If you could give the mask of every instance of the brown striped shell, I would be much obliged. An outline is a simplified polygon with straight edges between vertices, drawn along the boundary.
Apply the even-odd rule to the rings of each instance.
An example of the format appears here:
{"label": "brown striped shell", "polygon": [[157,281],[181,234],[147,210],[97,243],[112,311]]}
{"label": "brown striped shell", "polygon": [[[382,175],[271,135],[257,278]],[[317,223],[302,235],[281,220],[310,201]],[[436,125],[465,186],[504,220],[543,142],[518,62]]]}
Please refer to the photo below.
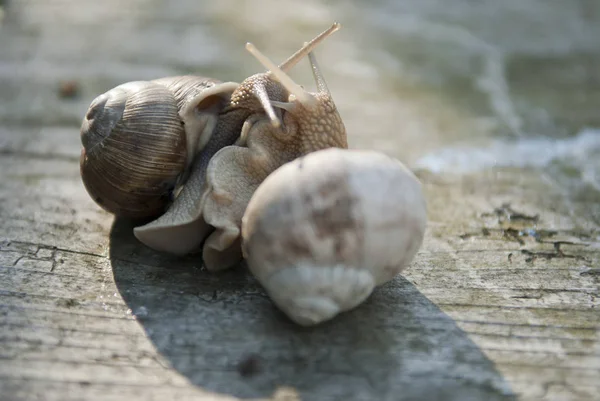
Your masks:
{"label": "brown striped shell", "polygon": [[167,88],[157,83],[135,81],[120,85],[94,99],[82,123],[81,132],[81,139],[83,146],[80,161],[81,176],[86,189],[95,202],[108,212],[125,217],[145,217],[160,213],[168,202],[179,176],[185,168],[186,160],[186,136],[178,115],[177,104],[173,95]]}
{"label": "brown striped shell", "polygon": [[213,134],[221,110],[229,103],[231,95],[239,84],[232,82],[224,82],[201,76],[186,75],[161,78],[153,81],[134,81],[119,85],[94,99],[83,120],[81,128],[81,141],[83,145],[80,161],[80,171],[85,188],[97,204],[107,211],[121,217],[138,218],[155,217],[163,213],[172,199],[174,190],[187,179],[187,174],[196,155],[206,144]]}

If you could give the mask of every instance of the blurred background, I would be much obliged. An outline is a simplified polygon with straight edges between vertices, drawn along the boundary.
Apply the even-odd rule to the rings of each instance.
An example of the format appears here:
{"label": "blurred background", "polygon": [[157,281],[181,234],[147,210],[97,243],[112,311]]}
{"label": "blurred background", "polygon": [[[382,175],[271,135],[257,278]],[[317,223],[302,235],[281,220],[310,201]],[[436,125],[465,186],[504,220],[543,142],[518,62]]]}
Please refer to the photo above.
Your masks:
{"label": "blurred background", "polygon": [[[600,2],[596,0],[432,0],[318,1],[288,2],[277,0],[242,2],[231,0],[204,2],[193,0],[164,1],[154,0],[106,1],[76,0],[2,0],[0,36],[0,120],[2,127],[38,125],[47,129],[43,135],[57,135],[57,147],[78,147],[78,127],[92,98],[122,82],[188,73],[238,81],[263,69],[243,47],[249,40],[276,62],[281,61],[336,20],[342,23],[342,29],[315,50],[347,129],[351,147],[376,148],[400,158],[413,168],[439,173],[468,173],[490,168],[536,168],[575,197],[600,197]],[[315,88],[306,60],[290,74],[303,86]],[[73,127],[67,131],[52,127]]]}

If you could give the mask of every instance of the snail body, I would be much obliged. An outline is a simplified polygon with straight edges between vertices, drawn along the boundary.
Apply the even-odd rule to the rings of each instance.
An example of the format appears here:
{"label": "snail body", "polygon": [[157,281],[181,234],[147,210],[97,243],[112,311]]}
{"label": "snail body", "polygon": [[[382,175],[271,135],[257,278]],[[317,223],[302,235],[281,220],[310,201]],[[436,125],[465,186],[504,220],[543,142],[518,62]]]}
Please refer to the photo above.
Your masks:
{"label": "snail body", "polygon": [[247,120],[243,128],[239,143],[223,148],[211,159],[207,171],[207,188],[202,198],[201,209],[205,221],[215,229],[205,241],[202,254],[204,265],[208,270],[222,270],[233,266],[241,260],[240,233],[243,214],[252,195],[266,177],[282,165],[306,154],[330,147],[348,148],[346,130],[312,52],[308,55],[318,89],[317,93],[311,93],[306,91],[292,81],[288,76],[253,47],[249,46],[254,55],[271,71],[286,88],[290,94],[286,102],[272,101],[274,105],[282,110],[283,116],[281,125],[275,128],[267,118],[257,115],[256,118]]}
{"label": "snail body", "polygon": [[118,216],[136,218],[155,216],[163,212],[171,200],[173,191],[185,178],[195,154],[205,146],[213,132],[219,112],[228,101],[237,84],[232,82],[222,82],[209,78],[193,76],[168,77],[153,81],[135,81],[122,84],[95,98],[92,102],[82,122],[80,134],[83,147],[80,159],[80,170],[83,183],[91,198],[104,209]]}
{"label": "snail body", "polygon": [[296,323],[307,326],[317,324],[356,307],[368,297],[376,286],[386,283],[408,266],[422,244],[427,217],[426,206],[420,182],[402,163],[379,152],[331,148],[311,153],[284,164],[267,177],[253,194],[242,218],[242,251],[250,270],[263,286],[276,305]]}
{"label": "snail body", "polygon": [[[196,157],[191,168],[189,176],[177,197],[163,214],[149,223],[135,228],[134,234],[138,240],[153,249],[177,255],[183,255],[200,251],[208,236],[216,230],[208,221],[214,222],[210,213],[204,213],[204,205],[207,191],[211,190],[207,185],[207,171],[212,160],[222,149],[236,144],[243,146],[245,140],[242,133],[250,130],[256,122],[262,121],[261,127],[270,130],[286,130],[287,112],[293,114],[290,99],[290,85],[279,82],[286,77],[272,70],[250,76],[240,83],[231,94],[229,101],[220,111],[213,133],[203,149]],[[339,29],[340,25],[335,22],[330,28],[324,31],[303,46],[279,66],[271,65],[271,70],[276,69],[282,72],[288,71],[307,55],[325,38]],[[219,166],[211,170],[211,177],[224,177],[217,180],[227,180],[236,167],[230,168],[229,163],[214,162],[213,166]],[[237,238],[227,238],[225,242],[215,248],[218,253],[224,252]],[[247,193],[243,176],[237,183],[241,191]],[[297,85],[293,85],[298,95],[303,96],[304,91]],[[312,99],[307,106],[316,106],[320,104],[318,99]],[[233,206],[223,203],[218,206],[229,210]],[[239,207],[235,213],[241,218]],[[242,254],[238,246],[237,253]],[[234,256],[231,260],[239,260]],[[310,97],[306,95],[303,99]]]}

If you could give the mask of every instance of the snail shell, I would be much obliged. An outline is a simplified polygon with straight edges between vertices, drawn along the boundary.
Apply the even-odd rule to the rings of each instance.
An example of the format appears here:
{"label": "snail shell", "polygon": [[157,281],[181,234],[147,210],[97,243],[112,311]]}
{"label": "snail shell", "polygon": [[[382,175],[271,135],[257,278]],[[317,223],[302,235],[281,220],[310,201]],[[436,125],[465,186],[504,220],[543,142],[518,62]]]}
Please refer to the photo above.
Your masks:
{"label": "snail shell", "polygon": [[332,148],[312,153],[285,164],[266,178],[253,194],[242,220],[242,249],[250,270],[263,286],[276,305],[296,323],[307,326],[329,320],[341,312],[355,308],[369,296],[375,287],[389,281],[409,265],[423,242],[427,217],[425,201],[420,182],[402,163],[379,152]]}
{"label": "snail shell", "polygon": [[204,146],[212,134],[218,114],[238,84],[224,83],[208,78],[188,76],[178,77],[169,77],[154,81],[133,81],[115,87],[93,100],[83,120],[81,128],[81,140],[83,147],[80,159],[80,171],[85,188],[96,203],[109,212],[119,216],[138,218],[153,216],[162,212],[172,199],[173,190],[183,180],[196,152]]}

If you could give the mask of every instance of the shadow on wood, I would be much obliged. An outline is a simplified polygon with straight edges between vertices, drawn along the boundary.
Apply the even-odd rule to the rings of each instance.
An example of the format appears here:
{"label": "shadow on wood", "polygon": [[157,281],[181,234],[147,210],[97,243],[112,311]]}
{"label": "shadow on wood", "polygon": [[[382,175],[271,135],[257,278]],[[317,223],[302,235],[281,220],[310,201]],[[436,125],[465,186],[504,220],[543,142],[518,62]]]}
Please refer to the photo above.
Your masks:
{"label": "shadow on wood", "polygon": [[110,255],[115,281],[122,296],[157,349],[174,369],[202,388],[241,397],[268,397],[278,386],[290,386],[299,390],[302,400],[461,400],[515,400],[512,391],[483,353],[453,321],[406,280],[400,277],[375,291],[368,301],[353,311],[341,315],[332,321],[313,328],[303,328],[294,324],[275,308],[256,280],[243,267],[215,275],[202,270],[199,257],[176,258],[149,250],[134,238],[131,223],[117,220],[111,231]]}

